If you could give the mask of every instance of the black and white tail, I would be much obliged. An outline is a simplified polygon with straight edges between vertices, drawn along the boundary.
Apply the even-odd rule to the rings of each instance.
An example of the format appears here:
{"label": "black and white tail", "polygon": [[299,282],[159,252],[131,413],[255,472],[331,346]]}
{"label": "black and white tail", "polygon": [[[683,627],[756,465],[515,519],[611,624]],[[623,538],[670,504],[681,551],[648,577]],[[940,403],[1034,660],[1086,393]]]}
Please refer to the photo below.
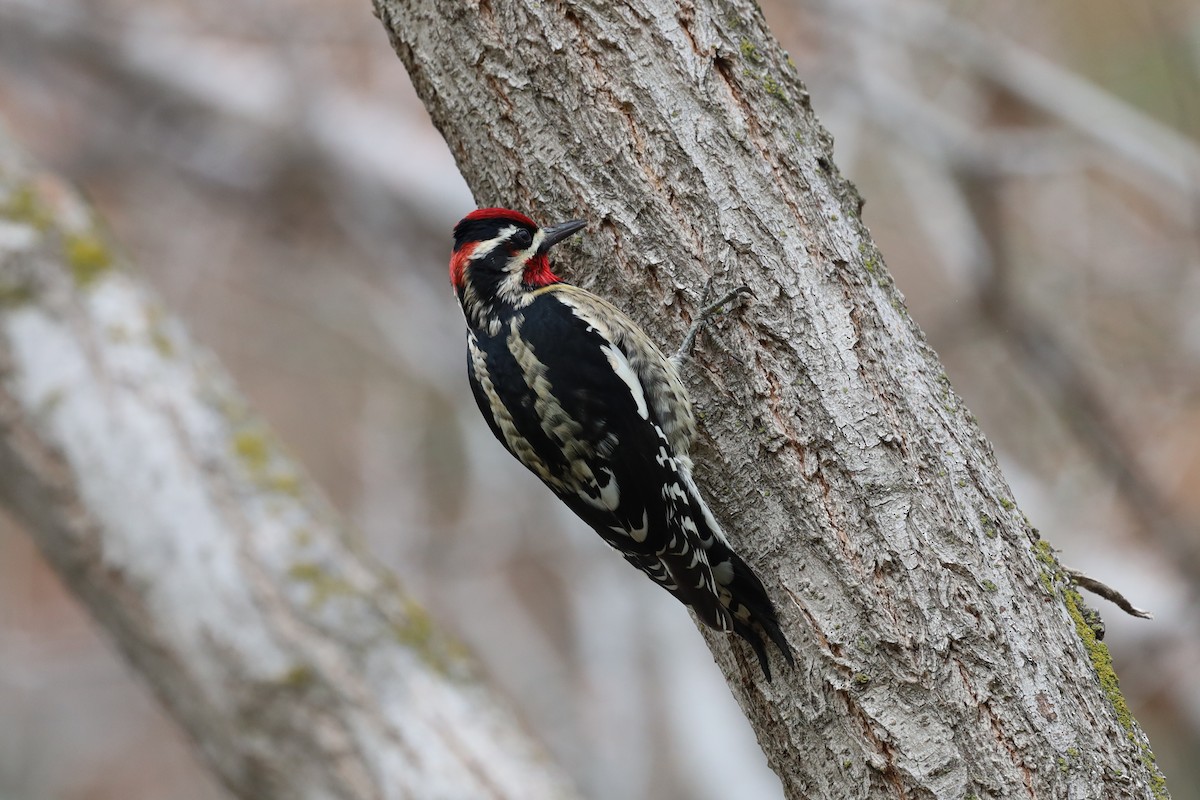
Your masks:
{"label": "black and white tail", "polygon": [[[722,602],[726,604],[733,619],[733,630],[751,645],[769,682],[771,675],[763,635],[775,644],[790,666],[794,666],[794,656],[781,630],[776,610],[759,578],[745,561],[722,542],[718,541],[708,551],[709,560],[714,566],[714,575],[718,581]],[[732,574],[727,584],[720,579],[728,573]],[[728,562],[729,568],[717,566]]]}
{"label": "black and white tail", "polygon": [[794,666],[794,655],[781,630],[777,612],[762,582],[747,562],[734,551],[700,494],[688,470],[683,475],[692,510],[692,517],[698,525],[699,539],[703,547],[715,581],[719,599],[731,618],[733,631],[750,644],[768,681],[771,677],[765,642],[766,638],[774,643],[790,666]]}

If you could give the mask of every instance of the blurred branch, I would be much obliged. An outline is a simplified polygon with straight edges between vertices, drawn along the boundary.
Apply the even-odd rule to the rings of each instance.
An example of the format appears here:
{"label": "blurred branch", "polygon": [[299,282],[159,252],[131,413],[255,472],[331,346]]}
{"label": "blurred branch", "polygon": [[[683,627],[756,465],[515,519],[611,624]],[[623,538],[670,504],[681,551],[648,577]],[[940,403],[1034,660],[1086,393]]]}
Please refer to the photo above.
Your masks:
{"label": "blurred branch", "polygon": [[[1180,519],[1142,466],[1135,450],[1128,446],[1125,433],[1112,419],[1102,393],[1087,375],[1078,358],[1044,319],[1020,305],[1010,292],[1003,290],[1001,280],[987,281],[979,296],[980,306],[999,338],[1033,378],[1032,383],[1051,400],[1059,417],[1089,454],[1092,460],[1112,482],[1143,533],[1168,555],[1175,568],[1187,575],[1190,587],[1200,585],[1200,552],[1194,532]],[[1003,259],[995,261],[995,269],[1003,273]]]}
{"label": "blurred branch", "polygon": [[327,503],[246,407],[218,366],[196,347],[133,276],[117,267],[88,210],[69,187],[30,166],[7,139],[0,138],[0,470],[0,501],[22,521],[47,558],[189,733],[230,791],[243,798],[561,798],[574,793],[506,708],[482,687],[458,647],[439,632],[424,611],[354,544]]}
{"label": "blurred branch", "polygon": [[1187,194],[1195,196],[1200,168],[1200,149],[1193,141],[1085,80],[1028,49],[958,19],[946,9],[920,0],[816,0],[818,6],[831,18],[847,20],[848,25],[874,32],[880,39],[900,41],[914,52],[928,52],[970,69],[978,79],[988,81],[1081,136],[1130,161],[1153,175],[1160,185],[1164,182]]}
{"label": "blurred branch", "polygon": [[[306,77],[267,47],[206,40],[181,25],[174,31],[163,29],[161,9],[132,10],[119,27],[94,18],[103,12],[87,4],[65,4],[53,7],[0,1],[0,56],[8,52],[12,70],[29,69],[29,59],[76,65],[126,98],[125,108],[155,109],[153,128],[172,116],[163,112],[186,107],[201,113],[204,126],[226,125],[225,136],[195,137],[196,116],[179,115],[178,129],[141,136],[146,124],[130,126],[123,119],[123,146],[131,135],[158,149],[178,166],[206,180],[245,189],[270,180],[294,165],[320,169],[328,180],[349,184],[376,201],[381,194],[402,205],[406,211],[391,218],[427,224],[457,215],[471,199],[446,184],[445,152],[406,114],[380,108],[349,92]],[[403,146],[403,157],[395,157],[398,142]],[[139,15],[154,21],[139,24]]]}

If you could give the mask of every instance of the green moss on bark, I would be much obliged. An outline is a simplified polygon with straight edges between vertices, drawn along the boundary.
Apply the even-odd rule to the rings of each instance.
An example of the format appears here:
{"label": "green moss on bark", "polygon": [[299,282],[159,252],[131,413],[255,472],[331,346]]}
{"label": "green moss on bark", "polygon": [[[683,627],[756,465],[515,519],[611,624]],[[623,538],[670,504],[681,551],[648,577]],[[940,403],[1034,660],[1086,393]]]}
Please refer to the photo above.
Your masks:
{"label": "green moss on bark", "polygon": [[1165,800],[1169,798],[1164,777],[1157,766],[1154,755],[1144,737],[1137,729],[1136,722],[1120,689],[1111,654],[1106,645],[1098,639],[1083,610],[1085,606],[1077,590],[1070,585],[1049,543],[1040,538],[1031,548],[1041,567],[1040,581],[1050,594],[1060,596],[1092,664],[1101,687],[1105,693],[1127,738],[1138,747],[1140,760],[1147,771],[1150,786],[1155,798]]}

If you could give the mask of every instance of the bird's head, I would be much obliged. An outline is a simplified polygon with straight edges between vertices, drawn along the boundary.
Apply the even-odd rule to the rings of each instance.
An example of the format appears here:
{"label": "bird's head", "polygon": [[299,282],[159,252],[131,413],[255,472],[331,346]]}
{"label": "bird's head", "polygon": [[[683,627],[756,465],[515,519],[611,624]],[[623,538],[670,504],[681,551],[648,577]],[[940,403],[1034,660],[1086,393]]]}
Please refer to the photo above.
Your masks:
{"label": "bird's head", "polygon": [[539,227],[532,219],[518,212],[501,208],[487,208],[472,211],[454,227],[454,246],[450,261],[450,279],[456,293],[466,308],[468,301],[489,306],[498,301],[516,304],[523,293],[560,281],[551,269],[547,253],[551,247],[584,227],[585,221],[575,220],[544,228]]}

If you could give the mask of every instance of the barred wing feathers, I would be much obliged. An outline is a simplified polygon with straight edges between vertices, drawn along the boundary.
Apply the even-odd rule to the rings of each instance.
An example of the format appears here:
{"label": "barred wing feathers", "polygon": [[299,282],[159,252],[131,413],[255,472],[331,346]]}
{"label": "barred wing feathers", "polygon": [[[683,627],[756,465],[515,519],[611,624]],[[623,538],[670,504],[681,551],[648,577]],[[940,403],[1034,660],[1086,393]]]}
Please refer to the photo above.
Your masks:
{"label": "barred wing feathers", "polygon": [[689,606],[712,628],[735,631],[750,642],[769,677],[763,641],[753,627],[756,622],[791,662],[791,655],[763,586],[750,567],[733,552],[694,484],[688,451],[695,429],[690,403],[675,368],[627,316],[598,297],[565,283],[540,289],[494,335],[477,329],[469,335],[469,375],[477,402],[493,432],[505,447],[627,560]]}

